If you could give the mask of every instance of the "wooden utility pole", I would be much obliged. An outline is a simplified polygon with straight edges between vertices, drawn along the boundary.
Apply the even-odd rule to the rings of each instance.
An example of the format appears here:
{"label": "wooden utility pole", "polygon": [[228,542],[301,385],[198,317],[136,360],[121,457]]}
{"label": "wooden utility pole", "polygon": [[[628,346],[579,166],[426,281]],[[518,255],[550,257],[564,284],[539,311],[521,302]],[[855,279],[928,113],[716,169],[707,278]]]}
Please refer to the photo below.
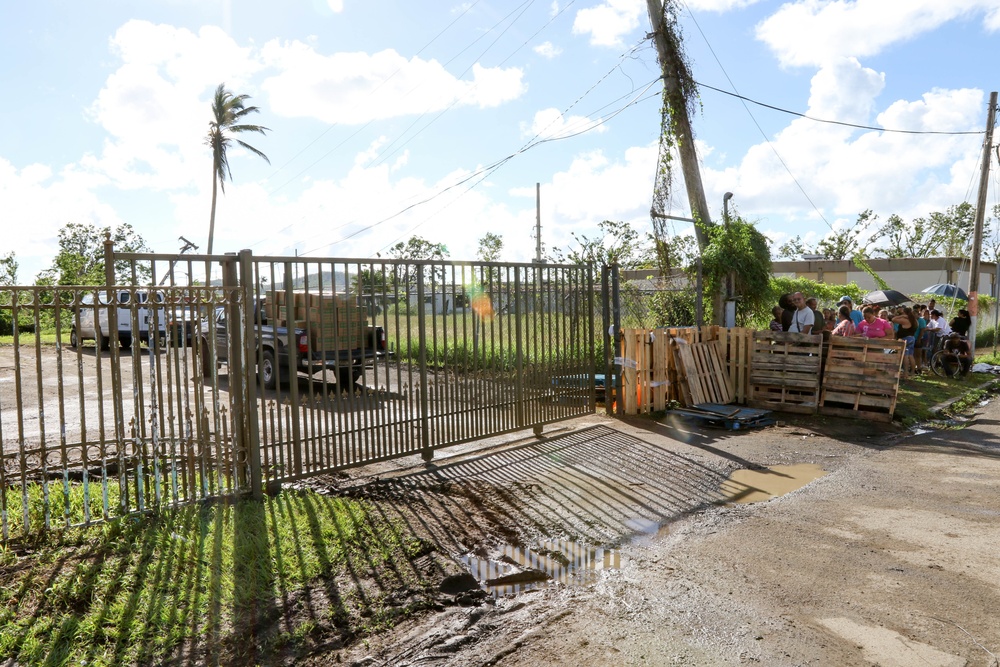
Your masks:
{"label": "wooden utility pole", "polygon": [[[662,73],[665,95],[669,102],[680,160],[692,216],[697,222],[693,225],[701,256],[708,244],[707,227],[712,225],[710,214],[701,178],[697,154],[681,81],[683,66],[681,55],[676,50],[676,41],[668,36],[668,28],[665,23],[662,0],[647,0],[647,7]],[[724,324],[723,294],[721,290],[712,295],[713,317],[716,324]]]}
{"label": "wooden utility pole", "polygon": [[978,316],[978,297],[980,266],[980,258],[982,251],[982,242],[985,213],[987,202],[988,179],[990,170],[993,131],[997,110],[997,104],[998,92],[991,92],[987,120],[987,124],[983,147],[982,165],[977,202],[975,213],[975,227],[971,260],[968,308],[971,319],[971,324],[968,335],[970,347],[974,357],[976,332]]}
{"label": "wooden utility pole", "polygon": [[695,224],[695,231],[700,250],[704,250],[708,242],[704,227],[712,224],[706,197],[704,192],[693,135],[679,76],[681,59],[675,48],[675,42],[667,37],[662,0],[647,0],[647,6],[654,38],[663,75],[663,83],[667,97],[671,100],[671,104],[677,136],[678,149],[690,207],[694,218],[702,224]]}

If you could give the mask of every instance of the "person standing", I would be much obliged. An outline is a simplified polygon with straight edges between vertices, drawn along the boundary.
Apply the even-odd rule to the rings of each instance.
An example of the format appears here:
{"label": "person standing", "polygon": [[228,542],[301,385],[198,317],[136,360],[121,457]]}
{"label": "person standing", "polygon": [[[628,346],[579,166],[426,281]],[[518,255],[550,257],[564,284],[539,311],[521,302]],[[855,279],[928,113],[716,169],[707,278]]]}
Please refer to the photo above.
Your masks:
{"label": "person standing", "polygon": [[802,333],[807,334],[811,333],[815,324],[815,316],[813,310],[808,307],[805,298],[801,292],[795,292],[792,297],[792,301],[796,308],[793,313],[792,322],[788,331],[794,333]]}
{"label": "person standing", "polygon": [[863,317],[862,312],[854,308],[852,299],[849,296],[843,295],[838,302],[838,306],[847,306],[850,312],[850,316],[855,327],[862,321]]}
{"label": "person standing", "polygon": [[968,332],[971,327],[971,317],[966,309],[959,309],[957,314],[949,324],[952,331],[958,333],[962,336],[967,336]]}
{"label": "person standing", "polygon": [[842,305],[838,311],[839,321],[830,335],[837,336],[844,336],[848,337],[856,335],[856,328],[851,316],[851,309],[846,305]]}
{"label": "person standing", "polygon": [[892,318],[892,323],[898,326],[895,339],[905,341],[903,365],[903,371],[906,377],[916,372],[915,361],[915,338],[918,327],[917,319],[912,310],[908,307],[903,307],[901,313]]}
{"label": "person standing", "polygon": [[890,337],[893,332],[892,325],[887,321],[876,316],[874,309],[870,306],[866,306],[862,311],[863,319],[857,328],[858,335],[868,338],[881,338]]}
{"label": "person standing", "polygon": [[772,319],[769,325],[770,332],[780,332],[784,331],[781,320],[782,318],[783,309],[779,306],[772,307]]}

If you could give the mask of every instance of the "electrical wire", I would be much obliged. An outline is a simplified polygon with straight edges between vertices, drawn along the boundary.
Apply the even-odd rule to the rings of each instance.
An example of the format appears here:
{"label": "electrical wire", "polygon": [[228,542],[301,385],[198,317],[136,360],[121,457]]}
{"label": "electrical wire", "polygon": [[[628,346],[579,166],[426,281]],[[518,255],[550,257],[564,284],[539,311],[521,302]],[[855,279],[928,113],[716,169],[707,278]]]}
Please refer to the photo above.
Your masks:
{"label": "electrical wire", "polygon": [[847,127],[893,133],[898,133],[914,135],[980,135],[985,134],[985,130],[975,131],[941,131],[905,130],[863,125],[834,120],[815,118],[802,113],[793,111],[754,100],[745,96],[714,87],[710,85],[695,81],[697,86],[715,91],[766,108],[792,115],[816,122],[838,125]]}

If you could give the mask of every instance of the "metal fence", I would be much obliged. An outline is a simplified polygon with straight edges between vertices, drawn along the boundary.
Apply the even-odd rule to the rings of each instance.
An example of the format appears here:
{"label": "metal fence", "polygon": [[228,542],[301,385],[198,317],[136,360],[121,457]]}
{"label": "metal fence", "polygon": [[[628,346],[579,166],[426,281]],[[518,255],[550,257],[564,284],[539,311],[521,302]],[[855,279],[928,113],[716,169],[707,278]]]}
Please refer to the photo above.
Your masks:
{"label": "metal fence", "polygon": [[21,287],[0,289],[0,325],[6,320],[14,334],[11,345],[0,345],[0,520],[4,542],[49,528],[95,523],[174,504],[247,493],[256,496],[286,481],[417,453],[429,461],[435,449],[569,418],[594,410],[595,292],[587,267],[489,263],[308,259],[251,255],[193,256],[118,254],[107,247],[108,285],[57,288]]}

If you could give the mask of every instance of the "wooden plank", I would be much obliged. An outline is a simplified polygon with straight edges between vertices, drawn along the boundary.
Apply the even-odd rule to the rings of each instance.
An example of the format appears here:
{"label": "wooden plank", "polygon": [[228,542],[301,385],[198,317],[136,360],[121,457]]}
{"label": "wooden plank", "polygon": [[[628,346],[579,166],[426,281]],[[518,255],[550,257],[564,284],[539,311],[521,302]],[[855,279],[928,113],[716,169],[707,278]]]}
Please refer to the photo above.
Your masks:
{"label": "wooden plank", "polygon": [[903,360],[904,341],[833,337],[830,342],[829,358],[821,392],[820,411],[825,414],[886,421],[891,420],[898,395],[898,386]]}
{"label": "wooden plank", "polygon": [[622,396],[618,399],[623,401],[623,410],[626,415],[637,415],[636,392],[636,369],[633,364],[628,362],[635,360],[636,337],[635,330],[623,330]]}
{"label": "wooden plank", "polygon": [[651,350],[652,362],[651,391],[654,411],[663,411],[666,407],[667,397],[669,386],[667,372],[667,359],[669,338],[660,330],[653,331],[654,337]]}

